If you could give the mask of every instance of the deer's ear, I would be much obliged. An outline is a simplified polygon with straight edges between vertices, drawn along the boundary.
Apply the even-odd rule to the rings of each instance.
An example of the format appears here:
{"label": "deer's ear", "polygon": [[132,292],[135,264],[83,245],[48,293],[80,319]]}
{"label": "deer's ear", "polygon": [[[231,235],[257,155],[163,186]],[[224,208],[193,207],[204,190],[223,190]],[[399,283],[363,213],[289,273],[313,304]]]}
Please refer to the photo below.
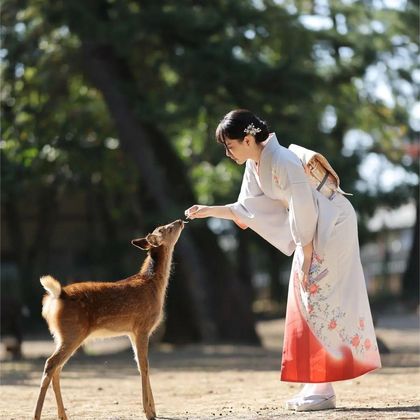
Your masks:
{"label": "deer's ear", "polygon": [[162,238],[160,235],[152,234],[148,234],[146,237],[146,239],[152,247],[157,247],[161,245],[162,243]]}
{"label": "deer's ear", "polygon": [[149,250],[151,247],[151,245],[146,238],[142,238],[138,239],[135,239],[131,241],[132,244],[137,247],[143,250]]}

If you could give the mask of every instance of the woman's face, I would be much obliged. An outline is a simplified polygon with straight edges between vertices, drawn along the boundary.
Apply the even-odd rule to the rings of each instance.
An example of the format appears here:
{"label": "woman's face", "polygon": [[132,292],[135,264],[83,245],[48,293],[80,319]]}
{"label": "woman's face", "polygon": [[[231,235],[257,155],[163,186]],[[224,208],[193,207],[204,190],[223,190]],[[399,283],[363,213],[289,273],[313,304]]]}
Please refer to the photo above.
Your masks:
{"label": "woman's face", "polygon": [[229,139],[225,139],[225,147],[226,155],[233,160],[240,165],[245,164],[246,160],[250,158],[249,144],[244,140],[244,141]]}

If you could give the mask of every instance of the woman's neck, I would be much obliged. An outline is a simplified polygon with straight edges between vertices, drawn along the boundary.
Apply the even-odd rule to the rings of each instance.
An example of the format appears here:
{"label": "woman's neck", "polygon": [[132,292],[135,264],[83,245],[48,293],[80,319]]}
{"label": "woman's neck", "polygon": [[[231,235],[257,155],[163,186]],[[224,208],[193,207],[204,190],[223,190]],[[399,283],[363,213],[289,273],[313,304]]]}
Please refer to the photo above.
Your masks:
{"label": "woman's neck", "polygon": [[257,143],[255,145],[255,150],[253,156],[250,158],[255,161],[256,165],[259,166],[261,155],[263,151],[269,140],[269,138],[264,141],[265,142]]}

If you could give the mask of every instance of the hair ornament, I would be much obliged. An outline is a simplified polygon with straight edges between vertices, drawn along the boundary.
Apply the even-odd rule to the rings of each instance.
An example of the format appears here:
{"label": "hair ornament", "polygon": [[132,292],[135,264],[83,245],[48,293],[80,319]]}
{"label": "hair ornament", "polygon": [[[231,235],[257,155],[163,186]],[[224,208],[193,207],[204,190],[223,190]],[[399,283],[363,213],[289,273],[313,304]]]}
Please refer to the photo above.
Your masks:
{"label": "hair ornament", "polygon": [[253,123],[252,123],[248,125],[244,130],[245,133],[250,135],[254,136],[258,133],[262,131],[261,130],[260,128],[256,128]]}

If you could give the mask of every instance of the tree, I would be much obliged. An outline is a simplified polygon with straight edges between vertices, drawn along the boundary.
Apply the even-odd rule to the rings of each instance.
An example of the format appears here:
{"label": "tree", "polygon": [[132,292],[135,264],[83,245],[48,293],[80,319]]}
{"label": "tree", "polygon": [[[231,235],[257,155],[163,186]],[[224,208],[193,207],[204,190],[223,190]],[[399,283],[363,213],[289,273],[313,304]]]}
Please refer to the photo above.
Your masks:
{"label": "tree", "polygon": [[[212,138],[219,117],[232,108],[246,107],[267,118],[283,144],[296,142],[326,154],[341,176],[344,188],[358,193],[353,199],[362,221],[379,205],[395,205],[407,199],[413,182],[402,182],[392,193],[361,184],[358,166],[368,153],[381,154],[411,174],[416,170],[412,162],[400,161],[404,143],[414,139],[407,125],[408,114],[401,100],[392,106],[378,99],[367,73],[377,66],[392,69],[390,59],[403,51],[412,51],[413,36],[401,23],[406,16],[405,12],[372,7],[368,2],[344,3],[289,2],[281,5],[273,1],[128,1],[117,0],[84,2],[5,1],[3,35],[7,55],[4,60],[3,74],[6,82],[3,91],[4,146],[2,152],[5,186],[4,208],[20,203],[19,189],[39,193],[48,187],[57,191],[57,203],[62,201],[61,192],[70,188],[89,192],[87,201],[104,203],[98,207],[109,244],[117,243],[119,255],[124,253],[119,232],[137,224],[138,215],[142,215],[144,231],[157,223],[182,216],[182,210],[197,200],[208,203],[234,201],[239,188],[241,169],[226,161],[220,162],[220,150]],[[169,290],[167,339],[223,338],[256,341],[249,292],[250,275],[244,283],[237,277],[244,265],[236,267],[230,262],[233,250],[226,255],[205,223],[195,222],[189,225],[178,248],[179,268]],[[389,80],[397,85],[401,77],[412,82],[411,67],[414,61],[411,52],[408,69],[389,73]],[[241,233],[226,229],[220,233],[241,243],[236,252],[248,252]],[[7,218],[19,243],[18,212],[9,208]],[[359,144],[362,135],[369,138],[368,147],[348,149],[349,138]],[[260,254],[270,255],[272,250],[259,246],[251,258],[262,259]],[[279,260],[267,257],[274,266],[269,271],[275,274]],[[102,253],[89,251],[93,262],[97,262]],[[137,206],[127,205],[137,193]],[[318,28],[309,22],[318,19]],[[112,269],[118,272],[118,261]],[[53,187],[46,181],[53,179]]]}

